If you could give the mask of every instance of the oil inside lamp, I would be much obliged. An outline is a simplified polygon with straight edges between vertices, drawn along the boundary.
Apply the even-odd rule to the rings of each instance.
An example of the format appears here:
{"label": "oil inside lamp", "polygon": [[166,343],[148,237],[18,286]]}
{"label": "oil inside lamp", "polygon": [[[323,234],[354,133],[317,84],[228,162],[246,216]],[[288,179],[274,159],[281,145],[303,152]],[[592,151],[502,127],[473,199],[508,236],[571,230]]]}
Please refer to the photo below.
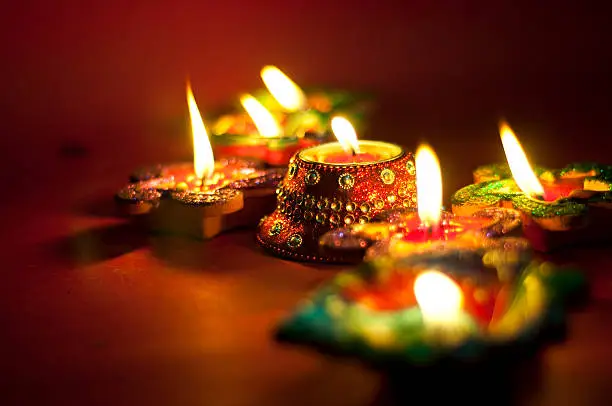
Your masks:
{"label": "oil inside lamp", "polygon": [[325,144],[323,148],[319,149],[319,155],[317,159],[321,162],[335,164],[371,163],[382,159],[386,159],[384,149],[377,147],[373,142],[365,141],[359,141],[355,129],[347,118],[339,116],[334,116],[331,121],[331,128],[338,142]]}
{"label": "oil inside lamp", "polygon": [[305,94],[296,83],[275,66],[268,65],[261,69],[261,75],[262,80],[269,91],[282,108],[288,112],[294,112],[307,109],[307,102]]}

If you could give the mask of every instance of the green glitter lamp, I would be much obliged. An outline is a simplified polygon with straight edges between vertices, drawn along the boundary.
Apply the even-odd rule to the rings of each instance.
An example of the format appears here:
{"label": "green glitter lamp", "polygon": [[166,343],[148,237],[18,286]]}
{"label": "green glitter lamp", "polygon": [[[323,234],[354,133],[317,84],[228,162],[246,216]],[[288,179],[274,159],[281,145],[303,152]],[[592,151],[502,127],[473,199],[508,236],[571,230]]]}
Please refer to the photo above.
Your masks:
{"label": "green glitter lamp", "polygon": [[579,293],[584,292],[587,283],[581,273],[574,270],[557,268],[551,264],[533,260],[528,242],[522,239],[505,237],[498,239],[473,240],[475,244],[441,242],[435,246],[404,257],[381,257],[335,276],[333,280],[321,287],[278,326],[275,337],[282,342],[311,347],[325,353],[357,358],[377,367],[404,365],[409,366],[431,365],[443,361],[461,362],[488,359],[490,355],[529,343],[540,342],[541,334],[548,329],[564,326],[566,305]]}

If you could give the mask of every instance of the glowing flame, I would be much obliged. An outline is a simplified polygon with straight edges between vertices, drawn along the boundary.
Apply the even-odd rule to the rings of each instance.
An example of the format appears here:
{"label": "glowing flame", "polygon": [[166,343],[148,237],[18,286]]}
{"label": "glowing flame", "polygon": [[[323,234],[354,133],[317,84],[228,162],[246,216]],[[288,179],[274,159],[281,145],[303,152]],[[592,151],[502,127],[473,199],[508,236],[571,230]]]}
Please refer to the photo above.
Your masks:
{"label": "glowing flame", "polygon": [[455,281],[443,273],[433,270],[428,270],[418,275],[414,283],[414,291],[417,302],[422,312],[424,319],[430,322],[452,323],[456,318],[460,311],[463,303],[463,295],[460,288]]}
{"label": "glowing flame", "polygon": [[214,174],[215,165],[212,147],[205,127],[193,94],[190,84],[188,82],[187,87],[187,100],[191,124],[193,138],[194,156],[194,173],[198,179],[210,178]]}
{"label": "glowing flame", "polygon": [[521,190],[526,194],[532,196],[540,196],[544,194],[544,190],[533,170],[521,145],[513,131],[507,123],[501,122],[499,130],[502,143],[511,172],[516,183]]}
{"label": "glowing flame", "polygon": [[419,218],[424,225],[431,226],[438,225],[440,220],[442,205],[442,182],[441,171],[438,159],[432,148],[426,145],[421,145],[417,150],[415,158],[416,174],[417,206]]}
{"label": "glowing flame", "polygon": [[334,116],[331,121],[331,127],[334,134],[344,150],[348,153],[360,153],[360,149],[358,140],[356,132],[350,121],[343,117],[339,116]]}
{"label": "glowing flame", "polygon": [[279,137],[282,133],[282,129],[272,114],[256,99],[250,95],[246,94],[240,97],[240,102],[253,121],[260,135],[264,137]]}
{"label": "glowing flame", "polygon": [[265,66],[261,71],[261,77],[268,90],[281,106],[288,111],[292,112],[304,109],[306,108],[306,96],[297,84],[294,82],[279,69],[274,66]]}

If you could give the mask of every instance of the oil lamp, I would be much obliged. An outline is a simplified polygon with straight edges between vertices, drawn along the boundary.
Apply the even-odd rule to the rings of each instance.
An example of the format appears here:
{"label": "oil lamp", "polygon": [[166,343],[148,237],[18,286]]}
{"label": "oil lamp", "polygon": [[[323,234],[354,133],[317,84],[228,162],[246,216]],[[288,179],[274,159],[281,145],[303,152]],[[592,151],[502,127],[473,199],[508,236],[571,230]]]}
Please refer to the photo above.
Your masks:
{"label": "oil lamp", "polygon": [[334,132],[339,142],[323,144],[301,150],[291,160],[287,174],[277,190],[277,203],[276,210],[261,220],[258,230],[257,240],[264,249],[275,255],[291,259],[306,261],[345,262],[342,253],[325,254],[319,251],[319,238],[330,230],[353,224],[364,224],[383,211],[403,207],[416,207],[415,184],[415,168],[412,154],[405,151],[398,145],[377,141],[358,140],[355,131],[346,118],[334,117]]}
{"label": "oil lamp", "polygon": [[384,261],[364,262],[352,270],[339,273],[328,283],[318,289],[291,314],[279,324],[276,334],[277,340],[310,347],[325,352],[357,358],[377,367],[432,364],[439,361],[471,362],[539,338],[537,333],[563,324],[565,304],[573,295],[583,291],[585,284],[582,274],[574,270],[556,268],[552,264],[539,262],[531,257],[528,241],[503,237],[498,239],[485,239],[470,247],[433,242],[445,249],[434,249],[420,245],[423,250],[400,257],[389,257]]}
{"label": "oil lamp", "polygon": [[199,238],[210,238],[225,230],[240,226],[255,225],[258,219],[274,205],[274,189],[284,175],[284,170],[265,170],[260,168],[252,161],[234,158],[215,161],[211,146],[191,88],[187,84],[187,99],[193,136],[194,156],[193,163],[180,163],[165,165],[158,165],[152,168],[138,171],[130,177],[132,182],[116,193],[116,200],[123,213],[131,216],[146,214],[150,216],[152,228],[159,231],[182,234]]}
{"label": "oil lamp", "polygon": [[322,251],[330,255],[344,253],[343,257],[359,262],[366,254],[366,259],[384,255],[401,256],[416,250],[429,249],[436,242],[448,245],[451,240],[456,244],[462,244],[465,240],[471,243],[474,239],[497,237],[512,232],[520,223],[518,213],[513,210],[500,208],[481,210],[476,215],[464,216],[457,216],[442,210],[442,177],[438,159],[431,147],[422,144],[416,151],[416,193],[417,209],[411,208],[394,209],[382,212],[368,224],[357,224],[332,230],[323,235],[320,241]]}
{"label": "oil lamp", "polygon": [[[261,78],[268,91],[240,97],[241,111],[223,115],[216,119],[212,128],[213,135],[212,142],[218,156],[230,156],[255,157],[275,166],[286,165],[293,154],[300,149],[330,141],[329,122],[331,115],[340,111],[348,115],[354,120],[360,120],[365,109],[363,101],[357,102],[356,98],[344,92],[315,91],[306,93],[281,70],[274,66],[265,66],[261,71]],[[261,128],[267,124],[268,128],[277,127],[272,132]],[[273,119],[277,124],[271,125]]]}
{"label": "oil lamp", "polygon": [[[608,231],[612,224],[612,195],[609,190],[612,183],[612,167],[595,164],[572,164],[560,170],[549,170],[542,168],[533,170],[516,136],[507,123],[500,123],[500,134],[508,162],[508,172],[501,171],[486,181],[470,185],[457,191],[451,199],[454,214],[468,215],[485,207],[501,206],[514,208],[522,213],[523,231],[538,251],[549,251],[559,247],[573,245],[586,242],[594,242],[608,239]],[[486,167],[480,167],[480,174]]]}

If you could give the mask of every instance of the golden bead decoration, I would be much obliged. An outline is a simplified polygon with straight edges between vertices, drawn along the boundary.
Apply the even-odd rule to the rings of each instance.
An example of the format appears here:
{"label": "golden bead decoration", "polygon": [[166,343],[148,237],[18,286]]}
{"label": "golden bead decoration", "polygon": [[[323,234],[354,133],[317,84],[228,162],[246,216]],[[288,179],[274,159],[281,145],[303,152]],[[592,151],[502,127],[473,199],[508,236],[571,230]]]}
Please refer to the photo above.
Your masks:
{"label": "golden bead decoration", "polygon": [[325,223],[326,219],[327,219],[327,215],[325,213],[321,213],[321,212],[316,214],[315,219],[318,223],[322,224]]}
{"label": "golden bead decoration", "polygon": [[386,168],[381,171],[380,176],[380,177],[383,183],[388,185],[392,184],[395,180],[395,173],[390,169]]}
{"label": "golden bead decoration", "polygon": [[368,203],[364,203],[360,205],[360,209],[362,213],[367,214],[370,210],[371,208],[369,204]]}
{"label": "golden bead decoration", "polygon": [[315,185],[319,182],[320,178],[320,174],[315,170],[309,170],[305,176],[304,180],[307,185]]}
{"label": "golden bead decoration", "polygon": [[407,193],[407,188],[402,186],[403,187],[398,188],[397,194],[401,197],[405,197],[406,196],[408,192]]}
{"label": "golden bead decoration", "polygon": [[293,249],[297,248],[302,245],[303,240],[302,236],[299,234],[293,234],[288,238],[287,243],[288,246]]}
{"label": "golden bead decoration", "polygon": [[347,190],[351,189],[354,185],[355,181],[354,177],[350,174],[348,173],[344,173],[339,176],[338,181],[339,185],[342,189]]}
{"label": "golden bead decoration", "polygon": [[340,211],[342,208],[342,203],[337,201],[332,201],[330,205],[331,210],[336,211]]}
{"label": "golden bead decoration", "polygon": [[356,208],[356,207],[355,203],[351,202],[347,202],[345,205],[345,208],[347,212],[353,212]]}
{"label": "golden bead decoration", "polygon": [[350,215],[345,216],[344,221],[344,222],[346,225],[350,225],[354,223],[355,222],[355,218],[354,216],[349,214]]}
{"label": "golden bead decoration", "polygon": [[289,167],[288,170],[287,175],[288,173],[288,179],[291,179],[297,174],[298,170],[298,166],[296,163],[292,163]]}
{"label": "golden bead decoration", "polygon": [[359,223],[361,224],[365,224],[369,222],[369,218],[365,216],[361,216],[360,218],[359,216]]}
{"label": "golden bead decoration", "polygon": [[383,209],[385,204],[383,200],[379,199],[375,199],[373,203],[375,208],[379,210]]}
{"label": "golden bead decoration", "polygon": [[316,203],[316,199],[312,196],[309,196],[305,201],[305,206],[308,208],[312,208],[314,207]]}
{"label": "golden bead decoration", "polygon": [[282,230],[283,226],[283,223],[280,221],[275,221],[271,228],[270,227],[269,234],[272,236],[276,236],[280,234]]}
{"label": "golden bead decoration", "polygon": [[408,160],[406,163],[406,170],[408,171],[409,175],[415,175],[416,171],[414,163],[412,160]]}

